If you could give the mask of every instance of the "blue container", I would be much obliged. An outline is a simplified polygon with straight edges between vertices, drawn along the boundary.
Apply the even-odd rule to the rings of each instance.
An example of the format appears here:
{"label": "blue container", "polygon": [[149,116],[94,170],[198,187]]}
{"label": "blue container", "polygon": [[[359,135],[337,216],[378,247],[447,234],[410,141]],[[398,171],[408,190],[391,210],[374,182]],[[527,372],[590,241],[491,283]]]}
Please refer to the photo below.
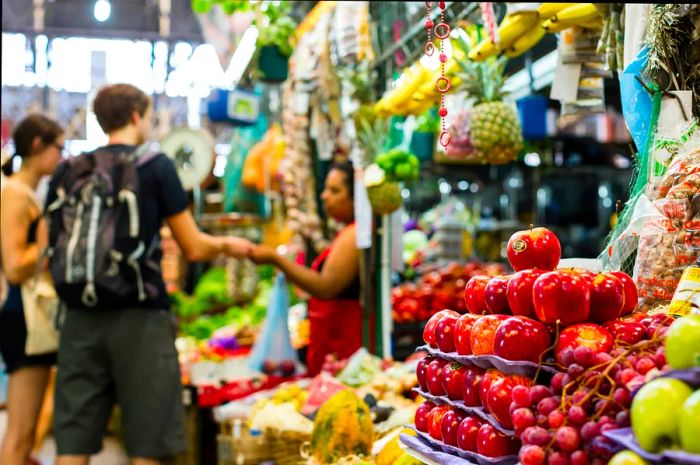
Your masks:
{"label": "blue container", "polygon": [[237,126],[249,126],[253,125],[257,122],[260,112],[260,97],[253,92],[236,89],[230,91],[225,89],[215,89],[207,103],[208,117],[213,122],[219,122],[228,123]]}
{"label": "blue container", "polygon": [[547,138],[547,118],[548,100],[545,96],[535,94],[527,96],[517,101],[517,105],[523,137],[529,140],[535,140]]}

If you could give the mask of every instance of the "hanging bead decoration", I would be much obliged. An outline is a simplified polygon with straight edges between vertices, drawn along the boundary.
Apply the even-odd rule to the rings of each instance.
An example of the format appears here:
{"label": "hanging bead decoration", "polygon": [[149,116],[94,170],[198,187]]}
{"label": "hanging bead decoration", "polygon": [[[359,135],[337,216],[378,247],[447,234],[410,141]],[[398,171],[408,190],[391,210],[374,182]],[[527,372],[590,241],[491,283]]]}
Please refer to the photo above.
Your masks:
{"label": "hanging bead decoration", "polygon": [[499,40],[498,33],[498,25],[493,6],[493,2],[481,2],[479,3],[481,11],[483,24],[485,25],[489,37],[494,44],[498,44]]}
{"label": "hanging bead decoration", "polygon": [[435,50],[434,44],[432,40],[432,31],[434,24],[431,18],[431,10],[432,2],[426,0],[427,18],[425,25],[427,32],[428,38],[425,47],[425,54],[428,56],[432,56]]}
{"label": "hanging bead decoration", "polygon": [[440,39],[440,52],[439,56],[441,75],[437,80],[435,85],[437,90],[440,95],[440,107],[438,113],[441,118],[441,132],[439,136],[439,143],[446,148],[449,144],[451,138],[449,133],[446,128],[446,117],[448,112],[445,106],[445,95],[451,88],[451,80],[445,76],[445,65],[447,60],[447,56],[445,52],[445,43],[449,38],[451,30],[450,26],[445,23],[445,1],[439,1],[440,13],[440,23],[435,26],[435,36]]}

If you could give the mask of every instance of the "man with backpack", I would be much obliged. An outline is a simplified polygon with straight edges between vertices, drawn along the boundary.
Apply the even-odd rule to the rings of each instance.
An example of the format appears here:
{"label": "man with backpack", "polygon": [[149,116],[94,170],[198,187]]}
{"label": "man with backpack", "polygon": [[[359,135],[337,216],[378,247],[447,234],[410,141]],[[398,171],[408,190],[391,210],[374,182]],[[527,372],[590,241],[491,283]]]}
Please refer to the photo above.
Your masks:
{"label": "man with backpack", "polygon": [[121,407],[126,450],[134,465],[156,464],[185,450],[184,415],[178,358],[174,344],[175,327],[160,269],[161,251],[158,232],[164,220],[189,261],[209,261],[217,256],[247,257],[253,245],[245,240],[232,237],[214,237],[200,232],[188,208],[187,198],[172,162],[163,154],[138,154],[137,147],[147,141],[151,132],[152,106],[150,98],[134,86],[118,84],[101,88],[94,100],[94,112],[101,127],[109,137],[108,145],[93,152],[66,160],[57,169],[50,184],[46,210],[49,221],[50,268],[57,292],[67,309],[61,331],[55,401],[54,426],[59,465],[87,465],[90,455],[100,452],[107,423],[116,401]]}

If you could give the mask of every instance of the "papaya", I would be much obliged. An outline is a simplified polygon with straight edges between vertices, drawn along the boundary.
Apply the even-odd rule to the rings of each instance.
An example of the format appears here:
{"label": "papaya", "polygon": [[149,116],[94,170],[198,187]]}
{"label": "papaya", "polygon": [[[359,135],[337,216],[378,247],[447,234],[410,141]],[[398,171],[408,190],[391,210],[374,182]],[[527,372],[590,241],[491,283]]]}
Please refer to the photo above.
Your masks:
{"label": "papaya", "polygon": [[350,390],[344,389],[335,394],[321,406],[315,418],[310,447],[312,457],[320,463],[330,464],[347,455],[370,456],[373,443],[373,425],[368,406]]}

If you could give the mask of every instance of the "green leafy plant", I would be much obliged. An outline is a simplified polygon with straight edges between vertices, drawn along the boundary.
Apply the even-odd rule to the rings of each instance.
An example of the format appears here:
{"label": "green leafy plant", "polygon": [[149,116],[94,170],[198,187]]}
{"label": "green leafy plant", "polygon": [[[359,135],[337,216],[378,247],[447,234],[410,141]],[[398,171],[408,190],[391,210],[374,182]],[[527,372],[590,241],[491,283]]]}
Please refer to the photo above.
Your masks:
{"label": "green leafy plant", "polygon": [[237,12],[243,12],[255,9],[255,24],[259,31],[257,43],[258,47],[272,46],[277,48],[283,56],[290,57],[293,51],[295,33],[297,24],[291,16],[291,2],[281,1],[259,1],[254,3],[247,1],[219,0],[191,0],[191,5],[194,12],[200,14],[207,14],[213,6],[218,5],[226,15],[232,15]]}
{"label": "green leafy plant", "polygon": [[296,21],[290,16],[291,10],[290,2],[258,2],[262,16],[258,15],[258,19],[256,22],[259,32],[258,41],[258,47],[272,46],[277,48],[283,56],[290,57],[293,51],[293,45],[296,27]]}

